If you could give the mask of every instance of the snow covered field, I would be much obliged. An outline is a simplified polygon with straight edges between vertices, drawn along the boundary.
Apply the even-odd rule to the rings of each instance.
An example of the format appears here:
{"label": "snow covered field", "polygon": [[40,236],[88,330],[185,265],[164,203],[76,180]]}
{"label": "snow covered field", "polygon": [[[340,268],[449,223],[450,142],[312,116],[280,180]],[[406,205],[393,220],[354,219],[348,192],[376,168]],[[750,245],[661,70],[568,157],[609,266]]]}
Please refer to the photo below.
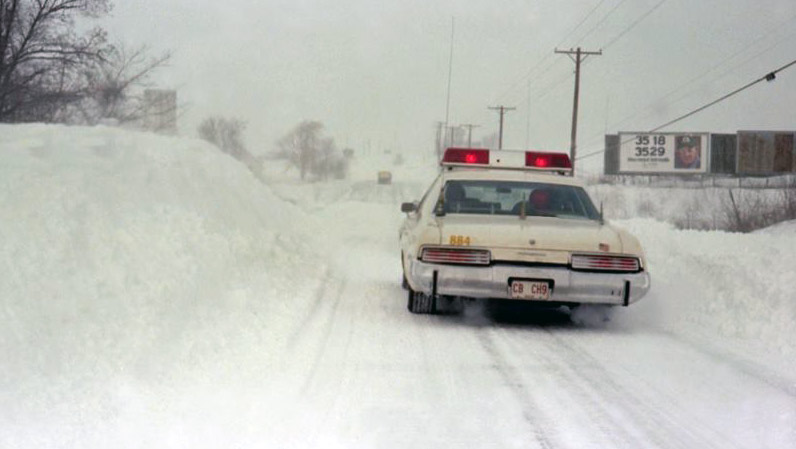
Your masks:
{"label": "snow covered field", "polygon": [[[752,234],[676,230],[669,224],[628,213],[618,223],[638,235],[647,253],[654,285],[648,297],[632,307],[618,311],[611,323],[574,325],[560,312],[490,318],[475,308],[460,316],[413,316],[406,311],[397,244],[400,202],[419,198],[436,171],[424,160],[393,167],[390,155],[371,155],[355,161],[350,180],[302,184],[276,163],[267,169],[267,186],[256,181],[244,166],[201,141],[98,128],[31,125],[0,127],[0,445],[4,448],[424,447],[671,448],[788,448],[796,446],[796,238],[792,222]],[[375,185],[376,170],[393,169],[393,186]],[[629,194],[601,187],[601,197]]]}

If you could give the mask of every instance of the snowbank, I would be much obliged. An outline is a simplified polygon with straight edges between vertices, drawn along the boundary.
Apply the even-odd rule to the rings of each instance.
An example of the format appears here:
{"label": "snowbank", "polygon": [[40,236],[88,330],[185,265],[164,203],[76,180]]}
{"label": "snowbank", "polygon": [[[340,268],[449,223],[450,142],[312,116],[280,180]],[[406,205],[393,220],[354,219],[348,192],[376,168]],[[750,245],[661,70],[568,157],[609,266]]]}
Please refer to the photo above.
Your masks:
{"label": "snowbank", "polygon": [[786,237],[796,235],[796,220],[790,220],[773,225],[767,228],[761,229],[754,232],[755,233],[770,235],[777,235]]}
{"label": "snowbank", "polygon": [[780,226],[765,232],[747,234],[712,231],[677,230],[672,225],[648,219],[629,219],[616,221],[639,238],[646,253],[653,282],[651,291],[645,299],[625,311],[619,316],[620,322],[657,326],[675,333],[706,341],[711,339],[717,347],[736,349],[749,356],[767,358],[779,365],[778,359],[793,368],[796,352],[793,342],[796,337],[796,297],[792,291],[796,281],[796,235],[789,226]]}
{"label": "snowbank", "polygon": [[[217,383],[253,385],[282,353],[289,327],[307,313],[325,269],[309,216],[273,195],[240,164],[204,142],[99,128],[32,125],[28,126],[0,126],[0,316],[0,404],[0,447],[106,447],[109,441],[125,441],[124,429],[152,428],[154,440],[164,441],[155,427],[168,402],[170,412],[197,409],[192,401],[214,401],[209,394]],[[140,435],[129,435],[131,447],[141,443]],[[191,422],[187,428],[201,428],[201,422]],[[174,432],[175,418],[165,431]]]}

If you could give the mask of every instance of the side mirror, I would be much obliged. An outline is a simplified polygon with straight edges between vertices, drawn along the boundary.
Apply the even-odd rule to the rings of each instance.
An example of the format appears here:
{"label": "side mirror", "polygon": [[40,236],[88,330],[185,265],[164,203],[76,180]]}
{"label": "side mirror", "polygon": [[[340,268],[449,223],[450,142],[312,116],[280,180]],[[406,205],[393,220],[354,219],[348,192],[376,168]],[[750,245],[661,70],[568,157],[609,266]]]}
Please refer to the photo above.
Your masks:
{"label": "side mirror", "polygon": [[404,213],[409,213],[417,211],[417,204],[413,202],[403,202],[401,206],[401,211]]}

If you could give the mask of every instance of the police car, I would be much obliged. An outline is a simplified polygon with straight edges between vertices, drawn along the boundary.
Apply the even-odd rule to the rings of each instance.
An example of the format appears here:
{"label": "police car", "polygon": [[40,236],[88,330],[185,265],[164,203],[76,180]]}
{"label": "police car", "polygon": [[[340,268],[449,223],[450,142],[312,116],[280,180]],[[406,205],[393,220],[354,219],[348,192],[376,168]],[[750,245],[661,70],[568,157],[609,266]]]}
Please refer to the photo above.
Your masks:
{"label": "police car", "polygon": [[642,298],[650,288],[650,278],[642,249],[637,239],[625,231],[607,224],[579,181],[571,176],[572,166],[568,155],[561,153],[506,151],[464,148],[448,148],[444,153],[441,173],[418,202],[403,203],[401,209],[407,216],[400,229],[404,286],[408,291],[408,309],[413,313],[436,313],[443,301],[465,298],[494,298],[575,307],[581,304],[597,304],[626,306]]}

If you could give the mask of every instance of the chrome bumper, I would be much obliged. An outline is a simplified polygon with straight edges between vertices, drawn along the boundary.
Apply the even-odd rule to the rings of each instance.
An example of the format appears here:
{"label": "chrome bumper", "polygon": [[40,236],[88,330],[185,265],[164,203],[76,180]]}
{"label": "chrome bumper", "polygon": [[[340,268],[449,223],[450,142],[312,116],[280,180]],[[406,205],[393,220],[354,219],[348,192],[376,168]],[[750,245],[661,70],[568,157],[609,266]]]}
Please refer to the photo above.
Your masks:
{"label": "chrome bumper", "polygon": [[[526,279],[553,280],[553,287],[549,302],[560,302],[626,305],[636,302],[646,294],[650,287],[650,278],[648,272],[630,273],[598,273],[573,271],[566,267],[537,267],[506,264],[497,264],[486,267],[432,264],[412,259],[407,279],[413,290],[431,294],[436,290],[436,294],[477,298],[499,298],[510,299],[509,288],[509,279],[515,278]],[[433,285],[436,271],[436,287]]]}

